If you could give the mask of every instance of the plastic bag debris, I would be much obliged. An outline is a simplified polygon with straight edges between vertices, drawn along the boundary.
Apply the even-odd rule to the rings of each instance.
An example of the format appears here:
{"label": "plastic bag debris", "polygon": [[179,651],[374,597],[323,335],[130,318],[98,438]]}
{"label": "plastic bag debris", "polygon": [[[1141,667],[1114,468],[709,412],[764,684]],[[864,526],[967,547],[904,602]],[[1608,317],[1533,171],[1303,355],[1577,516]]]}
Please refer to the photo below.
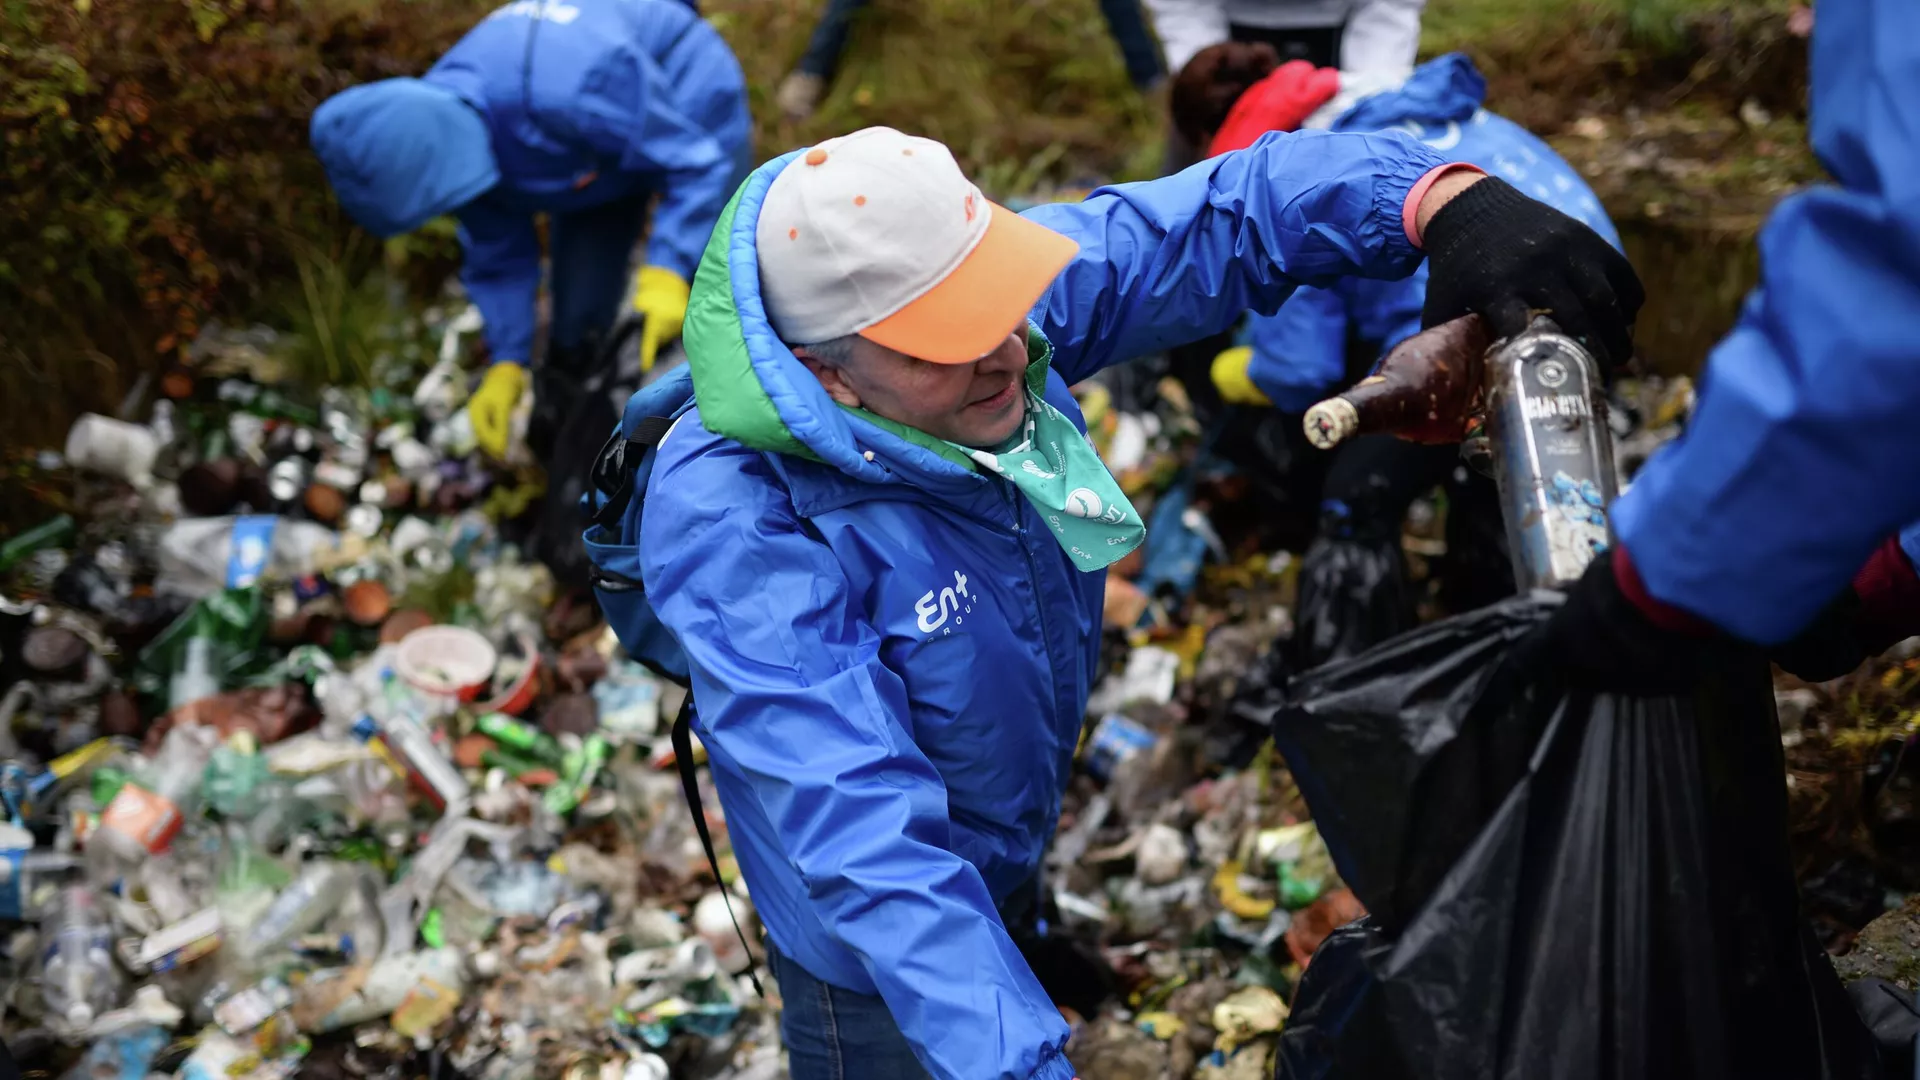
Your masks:
{"label": "plastic bag debris", "polygon": [[1212,1025],[1218,1032],[1215,1047],[1223,1053],[1231,1053],[1239,1046],[1259,1036],[1278,1032],[1284,1025],[1289,1009],[1276,992],[1267,987],[1255,986],[1236,991],[1213,1008]]}

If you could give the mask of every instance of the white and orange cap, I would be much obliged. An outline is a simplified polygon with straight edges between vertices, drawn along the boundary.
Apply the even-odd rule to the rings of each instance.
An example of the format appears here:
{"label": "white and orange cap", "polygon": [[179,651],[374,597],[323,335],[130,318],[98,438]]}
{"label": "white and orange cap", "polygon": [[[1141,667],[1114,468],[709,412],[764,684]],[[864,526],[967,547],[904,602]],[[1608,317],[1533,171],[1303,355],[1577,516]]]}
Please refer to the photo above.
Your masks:
{"label": "white and orange cap", "polygon": [[763,300],[774,331],[788,344],[817,343],[856,333],[888,348],[934,363],[964,363],[980,359],[1014,331],[1078,249],[1076,242],[991,202],[964,176],[946,145],[883,127],[872,127],[818,144],[788,164],[769,187],[757,220],[756,240]]}

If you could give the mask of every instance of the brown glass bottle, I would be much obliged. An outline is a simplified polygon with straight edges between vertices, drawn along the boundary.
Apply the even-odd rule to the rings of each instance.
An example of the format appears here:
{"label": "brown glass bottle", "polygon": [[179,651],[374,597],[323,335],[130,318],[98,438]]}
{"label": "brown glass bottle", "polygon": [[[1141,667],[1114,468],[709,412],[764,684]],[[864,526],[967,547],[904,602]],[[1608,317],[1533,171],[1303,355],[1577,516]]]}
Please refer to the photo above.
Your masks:
{"label": "brown glass bottle", "polygon": [[1468,423],[1480,409],[1484,383],[1484,356],[1491,340],[1480,317],[1469,314],[1423,331],[1401,342],[1384,357],[1372,375],[1338,395],[1312,406],[1303,417],[1307,437],[1315,446],[1326,450],[1355,435],[1386,432],[1414,442],[1445,443],[1461,441]]}

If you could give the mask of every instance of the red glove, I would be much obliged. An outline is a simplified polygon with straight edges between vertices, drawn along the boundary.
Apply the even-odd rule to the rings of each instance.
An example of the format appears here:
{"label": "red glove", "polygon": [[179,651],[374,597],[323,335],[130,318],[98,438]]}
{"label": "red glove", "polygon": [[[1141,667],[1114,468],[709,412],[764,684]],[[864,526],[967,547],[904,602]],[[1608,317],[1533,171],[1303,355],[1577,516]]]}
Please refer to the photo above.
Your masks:
{"label": "red glove", "polygon": [[1306,60],[1293,60],[1282,65],[1240,95],[1212,140],[1208,152],[1209,157],[1249,146],[1267,131],[1295,131],[1317,109],[1335,96],[1339,89],[1339,71],[1332,68],[1317,68]]}

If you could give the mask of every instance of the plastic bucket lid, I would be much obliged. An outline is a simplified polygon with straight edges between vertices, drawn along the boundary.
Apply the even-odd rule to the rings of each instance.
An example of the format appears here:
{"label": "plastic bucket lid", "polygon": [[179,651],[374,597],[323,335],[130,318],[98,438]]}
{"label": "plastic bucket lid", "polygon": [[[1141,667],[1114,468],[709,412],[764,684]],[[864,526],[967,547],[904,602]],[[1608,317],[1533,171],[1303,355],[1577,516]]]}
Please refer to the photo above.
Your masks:
{"label": "plastic bucket lid", "polygon": [[472,700],[484,689],[497,663],[497,651],[484,636],[474,631],[456,626],[434,625],[421,628],[407,635],[398,645],[395,658],[395,671],[412,686],[429,693]]}

